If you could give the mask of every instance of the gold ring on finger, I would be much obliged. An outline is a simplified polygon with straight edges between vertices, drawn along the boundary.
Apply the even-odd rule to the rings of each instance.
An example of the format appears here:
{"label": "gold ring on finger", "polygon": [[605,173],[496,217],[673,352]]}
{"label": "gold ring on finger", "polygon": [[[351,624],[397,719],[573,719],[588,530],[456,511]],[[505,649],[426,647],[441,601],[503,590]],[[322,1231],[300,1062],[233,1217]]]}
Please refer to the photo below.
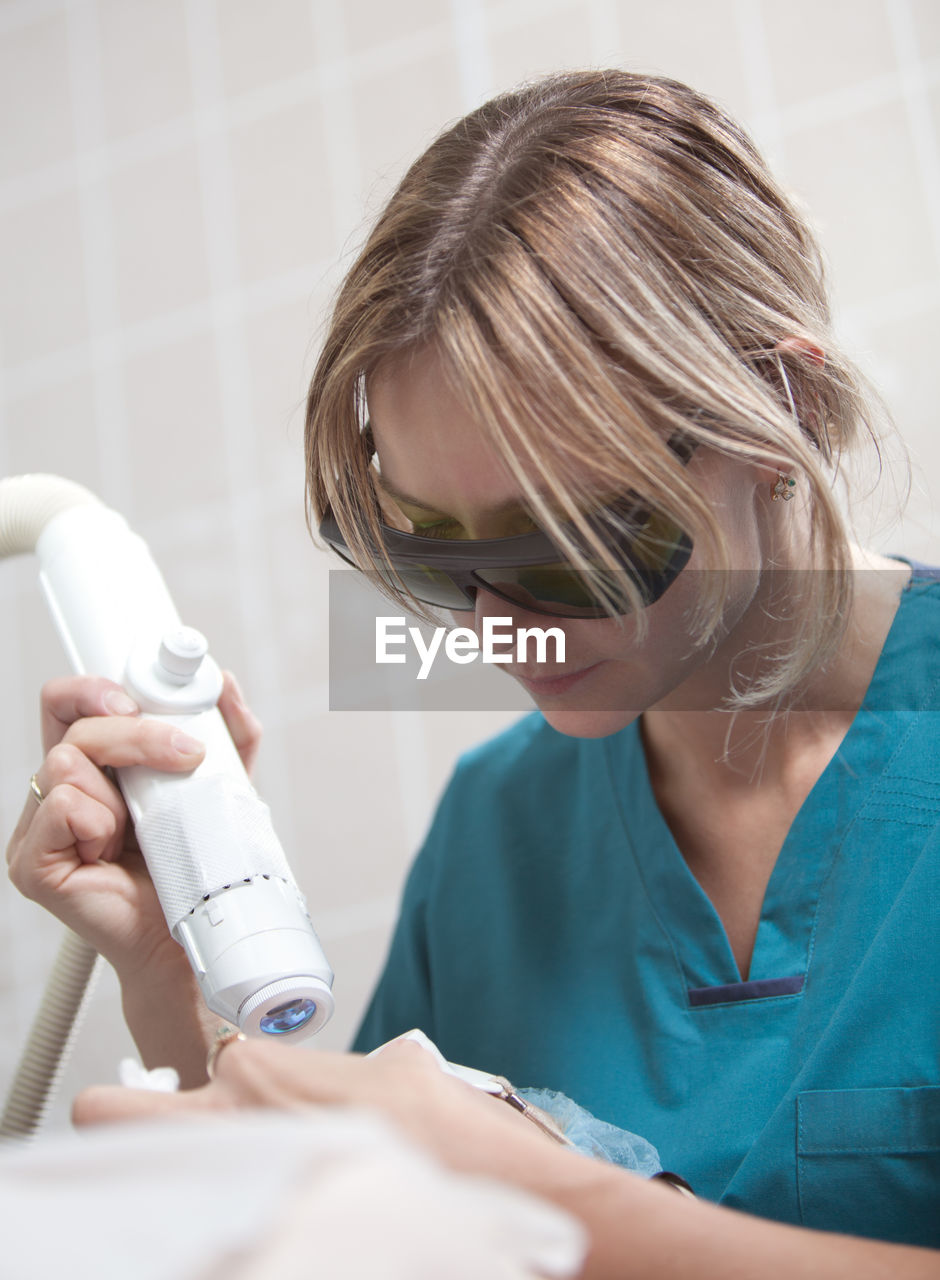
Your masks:
{"label": "gold ring on finger", "polygon": [[246,1039],[244,1034],[231,1026],[223,1023],[218,1028],[208,1053],[206,1064],[206,1074],[211,1081],[214,1077],[217,1060],[223,1048],[236,1041],[242,1041]]}
{"label": "gold ring on finger", "polygon": [[36,774],[34,772],[29,781],[29,789],[39,805],[42,803],[45,797],[38,783]]}

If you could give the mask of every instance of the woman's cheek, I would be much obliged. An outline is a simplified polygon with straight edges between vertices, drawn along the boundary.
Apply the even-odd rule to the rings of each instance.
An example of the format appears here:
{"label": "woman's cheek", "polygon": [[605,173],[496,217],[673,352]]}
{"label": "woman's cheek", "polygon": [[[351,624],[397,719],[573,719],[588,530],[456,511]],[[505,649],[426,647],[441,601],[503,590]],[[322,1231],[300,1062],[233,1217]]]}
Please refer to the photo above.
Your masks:
{"label": "woman's cheek", "polygon": [[476,623],[476,616],[473,610],[462,611],[452,610],[447,612],[453,624],[454,628],[468,628],[473,631],[479,636],[479,632]]}

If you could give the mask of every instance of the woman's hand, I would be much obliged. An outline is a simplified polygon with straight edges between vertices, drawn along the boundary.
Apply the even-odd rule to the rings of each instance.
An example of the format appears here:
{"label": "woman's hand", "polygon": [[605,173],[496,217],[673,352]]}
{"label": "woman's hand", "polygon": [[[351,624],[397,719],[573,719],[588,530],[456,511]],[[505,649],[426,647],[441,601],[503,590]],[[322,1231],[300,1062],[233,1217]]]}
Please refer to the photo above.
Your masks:
{"label": "woman's hand", "polygon": [[[202,744],[179,733],[174,727],[140,716],[136,705],[118,685],[98,677],[73,677],[49,682],[42,691],[42,741],[47,754],[35,777],[43,802],[29,794],[7,850],[10,878],[21,892],[53,913],[106,957],[122,976],[151,963],[156,954],[177,947],[168,936],[164,917],[138,848],[124,800],[104,770],[131,765],[144,765],[171,773],[191,772],[205,755]],[[260,728],[242,701],[233,677],[227,675],[220,708],[247,766],[253,762],[260,739]]]}
{"label": "woman's hand", "polygon": [[[202,1082],[206,1036],[198,993],[183,951],[169,934],[163,912],[136,841],[127,808],[107,769],[140,764],[173,774],[195,770],[205,753],[201,742],[184,740],[174,727],[143,716],[121,687],[103,678],[79,676],[50,681],[43,690],[41,708],[43,746],[47,754],[35,776],[43,801],[29,793],[7,850],[10,878],[24,895],[40,904],[93,946],[113,965],[121,982],[127,1021],[147,1065],[176,1065],[186,1083]],[[247,769],[251,769],[260,743],[261,727],[244,703],[234,678],[227,673],[219,707]]]}

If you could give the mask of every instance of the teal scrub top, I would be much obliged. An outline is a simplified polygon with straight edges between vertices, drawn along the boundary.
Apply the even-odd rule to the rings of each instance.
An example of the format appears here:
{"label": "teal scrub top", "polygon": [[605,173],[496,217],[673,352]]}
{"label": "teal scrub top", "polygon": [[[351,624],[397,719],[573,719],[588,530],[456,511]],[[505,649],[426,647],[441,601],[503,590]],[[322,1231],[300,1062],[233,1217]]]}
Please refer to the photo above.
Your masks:
{"label": "teal scrub top", "polygon": [[940,582],[916,572],[902,600],[866,697],[845,739],[795,819],[768,883],[748,981],[741,981],[721,920],[689,870],[654,800],[637,723],[601,741],[565,738],[534,714],[461,760],[410,875],[387,964],[355,1044],[365,1051],[416,1025],[423,1029],[450,1060],[506,1075],[515,1085],[559,1089],[598,1117],[653,1142],[665,1167],[685,1176],[699,1195],[767,1218],[900,1242],[940,1246],[940,1075],[938,923],[940,872]]}

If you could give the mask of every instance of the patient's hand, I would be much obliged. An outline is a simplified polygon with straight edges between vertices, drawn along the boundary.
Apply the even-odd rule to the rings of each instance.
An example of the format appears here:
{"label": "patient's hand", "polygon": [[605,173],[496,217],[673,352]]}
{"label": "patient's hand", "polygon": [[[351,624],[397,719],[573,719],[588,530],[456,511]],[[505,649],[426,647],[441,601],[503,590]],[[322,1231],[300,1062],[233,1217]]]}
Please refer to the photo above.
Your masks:
{"label": "patient's hand", "polygon": [[443,1073],[427,1050],[409,1041],[394,1041],[372,1057],[318,1052],[259,1040],[231,1042],[217,1055],[214,1079],[204,1087],[175,1094],[145,1092],[110,1086],[90,1088],[76,1097],[72,1120],[81,1125],[247,1108],[274,1108],[308,1113],[325,1106],[351,1106],[378,1111],[443,1162],[461,1170],[499,1177],[536,1190],[533,1179],[542,1179],[558,1157],[594,1165],[555,1144],[526,1119],[503,1102]]}

